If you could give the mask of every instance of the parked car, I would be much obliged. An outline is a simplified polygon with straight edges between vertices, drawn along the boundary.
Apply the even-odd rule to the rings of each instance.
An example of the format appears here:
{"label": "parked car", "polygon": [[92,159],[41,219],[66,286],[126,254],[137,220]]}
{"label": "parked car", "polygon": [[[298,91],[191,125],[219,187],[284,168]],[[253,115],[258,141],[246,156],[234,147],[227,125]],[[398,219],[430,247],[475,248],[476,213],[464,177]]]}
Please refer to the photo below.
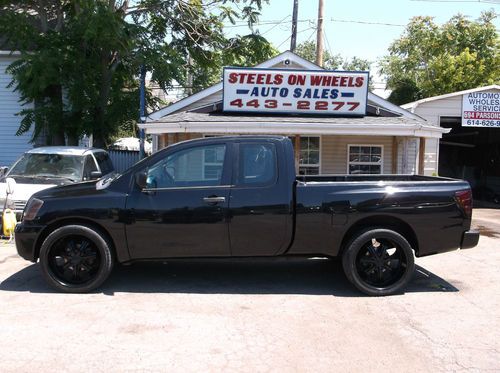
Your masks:
{"label": "parked car", "polygon": [[286,137],[244,136],[206,138],[178,143],[154,154],[138,163],[121,175],[96,181],[58,187],[36,193],[25,208],[23,222],[17,225],[15,237],[18,253],[28,261],[40,261],[42,273],[49,284],[63,292],[88,292],[100,286],[109,275],[115,262],[126,263],[143,260],[196,257],[278,257],[283,256],[324,257],[341,257],[346,277],[360,290],[371,295],[387,295],[399,292],[407,285],[414,271],[414,258],[477,245],[479,233],[471,229],[472,197],[469,184],[464,181],[444,178],[404,175],[364,175],[296,176],[294,152],[291,141]]}
{"label": "parked car", "polygon": [[13,178],[16,182],[15,190],[7,202],[7,206],[14,210],[19,218],[28,200],[34,193],[47,188],[100,178],[113,172],[114,168],[107,152],[101,149],[63,146],[37,147],[24,153],[0,179],[0,215],[5,204],[6,192],[6,178]]}

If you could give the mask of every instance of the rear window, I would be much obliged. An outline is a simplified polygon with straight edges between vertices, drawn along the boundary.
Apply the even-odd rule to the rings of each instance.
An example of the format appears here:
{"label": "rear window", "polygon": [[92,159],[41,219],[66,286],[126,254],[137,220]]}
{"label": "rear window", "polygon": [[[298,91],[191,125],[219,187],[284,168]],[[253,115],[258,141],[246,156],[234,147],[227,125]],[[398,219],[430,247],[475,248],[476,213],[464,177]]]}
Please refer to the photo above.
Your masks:
{"label": "rear window", "polygon": [[243,185],[249,185],[258,186],[271,184],[275,182],[277,174],[276,152],[274,144],[264,144],[242,143],[239,148],[239,171],[238,184]]}
{"label": "rear window", "polygon": [[105,175],[114,171],[114,167],[108,153],[103,152],[99,152],[94,154],[95,157],[98,163],[100,169],[102,173],[102,175]]}

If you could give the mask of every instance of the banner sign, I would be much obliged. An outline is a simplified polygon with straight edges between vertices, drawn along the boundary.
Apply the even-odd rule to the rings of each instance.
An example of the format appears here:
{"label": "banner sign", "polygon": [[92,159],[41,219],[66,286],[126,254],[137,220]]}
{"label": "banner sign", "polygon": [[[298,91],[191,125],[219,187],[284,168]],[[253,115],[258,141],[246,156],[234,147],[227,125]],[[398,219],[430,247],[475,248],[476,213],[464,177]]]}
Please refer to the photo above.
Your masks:
{"label": "banner sign", "polygon": [[467,127],[496,127],[500,128],[500,91],[484,91],[482,92],[474,92],[463,95],[462,106],[462,126]]}
{"label": "banner sign", "polygon": [[364,116],[366,113],[369,72],[318,71],[282,69],[234,68],[225,68],[223,75],[223,110],[227,112],[252,112],[318,114],[348,116]]}

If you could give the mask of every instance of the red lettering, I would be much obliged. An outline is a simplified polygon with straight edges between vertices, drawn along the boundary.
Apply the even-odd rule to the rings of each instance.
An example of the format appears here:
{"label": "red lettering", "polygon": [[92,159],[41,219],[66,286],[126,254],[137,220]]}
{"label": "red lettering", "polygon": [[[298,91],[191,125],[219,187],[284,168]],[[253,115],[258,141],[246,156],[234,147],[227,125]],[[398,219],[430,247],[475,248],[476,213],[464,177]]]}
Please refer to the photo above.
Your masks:
{"label": "red lettering", "polygon": [[355,87],[359,87],[363,86],[364,82],[364,77],[357,77],[356,80]]}
{"label": "red lettering", "polygon": [[282,84],[283,80],[283,75],[279,74],[278,74],[274,76],[274,80],[273,83],[277,85]]}
{"label": "red lettering", "polygon": [[252,84],[256,83],[255,82],[256,74],[254,73],[250,73],[249,75],[248,73],[247,83]]}
{"label": "red lettering", "polygon": [[348,77],[344,76],[340,78],[340,86],[342,87],[346,87],[348,84]]}
{"label": "red lettering", "polygon": [[321,85],[322,80],[322,76],[312,75],[310,77],[311,85],[314,86]]}
{"label": "red lettering", "polygon": [[236,73],[230,73],[229,76],[228,82],[231,83],[236,83],[237,81],[238,74]]}

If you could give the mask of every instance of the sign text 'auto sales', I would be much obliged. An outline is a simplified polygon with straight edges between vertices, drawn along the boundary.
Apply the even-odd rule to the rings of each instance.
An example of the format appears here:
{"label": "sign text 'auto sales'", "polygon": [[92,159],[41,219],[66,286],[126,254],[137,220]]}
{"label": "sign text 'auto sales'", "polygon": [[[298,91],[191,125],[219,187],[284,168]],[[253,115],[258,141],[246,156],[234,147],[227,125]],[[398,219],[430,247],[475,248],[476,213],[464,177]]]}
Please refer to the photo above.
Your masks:
{"label": "sign text 'auto sales'", "polygon": [[224,93],[223,110],[231,112],[303,113],[348,116],[362,116],[366,114],[366,105],[369,76],[368,72],[318,71],[290,70],[281,69],[233,68],[225,68],[223,76]]}

